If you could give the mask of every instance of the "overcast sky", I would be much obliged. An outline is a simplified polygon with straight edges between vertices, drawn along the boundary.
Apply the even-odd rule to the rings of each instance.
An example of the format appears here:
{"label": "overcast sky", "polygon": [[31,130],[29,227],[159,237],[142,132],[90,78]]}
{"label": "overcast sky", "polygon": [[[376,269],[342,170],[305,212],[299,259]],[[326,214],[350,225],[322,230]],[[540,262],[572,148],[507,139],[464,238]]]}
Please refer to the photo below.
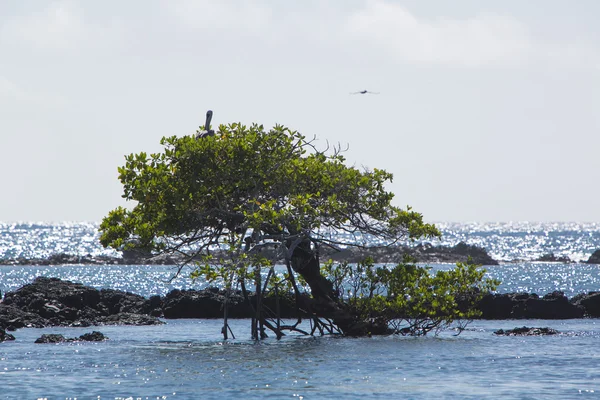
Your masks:
{"label": "overcast sky", "polygon": [[[283,124],[325,143],[349,144],[346,156],[351,164],[392,171],[396,205],[410,205],[429,221],[600,221],[600,2],[596,0],[379,0],[249,1],[235,0],[43,1],[1,0],[0,9],[0,221],[100,221],[111,209],[124,204],[117,171],[127,153],[160,151],[161,136],[192,134],[203,123],[206,110],[214,110],[213,125],[230,122]],[[349,95],[363,88],[380,93],[376,95]]]}

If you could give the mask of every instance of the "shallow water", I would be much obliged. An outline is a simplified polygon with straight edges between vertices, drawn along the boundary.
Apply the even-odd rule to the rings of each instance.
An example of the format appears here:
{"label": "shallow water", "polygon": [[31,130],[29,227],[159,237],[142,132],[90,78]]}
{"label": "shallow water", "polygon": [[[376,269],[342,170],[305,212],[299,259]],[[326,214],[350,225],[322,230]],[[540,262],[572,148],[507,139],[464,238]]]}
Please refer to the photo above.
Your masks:
{"label": "shallow water", "polygon": [[[249,320],[233,320],[233,329],[239,339],[222,342],[219,333],[222,322],[218,320],[175,320],[161,326],[139,327],[98,327],[110,340],[98,343],[33,344],[35,339],[45,333],[60,333],[68,337],[79,336],[92,328],[51,328],[18,330],[16,341],[0,344],[0,380],[3,390],[1,399],[46,398],[142,399],[305,398],[371,399],[388,398],[423,399],[433,398],[456,399],[508,398],[564,399],[579,396],[596,396],[600,390],[599,342],[600,328],[596,320],[542,321],[475,321],[460,335],[455,337],[453,331],[443,332],[439,337],[409,338],[393,336],[355,339],[330,337],[310,338],[291,336],[281,340],[271,339],[258,343],[249,340]],[[522,325],[554,327],[565,334],[543,337],[506,337],[493,335],[493,331]]]}
{"label": "shallow water", "polygon": [[[250,340],[249,320],[233,320],[232,325],[237,339],[224,342],[220,334],[222,320],[169,320],[162,326],[21,329],[14,333],[17,341],[0,343],[0,398],[97,399],[302,398],[376,399],[380,398],[435,399],[530,398],[558,399],[597,395],[600,388],[600,320],[583,319],[563,321],[475,321],[458,337],[453,330],[442,332],[438,337],[414,338],[395,337],[353,338],[289,336],[279,341],[272,338],[258,344]],[[175,286],[194,286],[186,278],[170,283],[166,282],[173,269],[168,266],[100,266],[6,267],[0,267],[0,279],[3,289],[20,287],[38,275],[55,276],[99,287],[115,287],[144,295],[163,294]],[[521,265],[504,265],[491,268],[490,275],[503,275],[505,291],[534,287],[560,287],[577,281],[576,290],[597,288],[597,266],[526,263]],[[107,342],[94,343],[34,344],[35,339],[46,333],[60,333],[67,337],[76,337],[97,329],[110,338]],[[535,337],[500,337],[493,334],[496,329],[510,329],[524,325],[553,328],[565,333],[559,336]],[[451,265],[437,265],[433,268],[446,269]]]}

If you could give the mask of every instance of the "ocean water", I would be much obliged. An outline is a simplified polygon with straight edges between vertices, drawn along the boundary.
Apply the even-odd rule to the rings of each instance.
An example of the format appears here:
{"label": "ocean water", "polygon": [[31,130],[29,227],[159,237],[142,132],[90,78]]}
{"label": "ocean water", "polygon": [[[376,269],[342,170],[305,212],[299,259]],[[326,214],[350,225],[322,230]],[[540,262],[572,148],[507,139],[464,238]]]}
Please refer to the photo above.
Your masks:
{"label": "ocean water", "polygon": [[[600,223],[542,223],[520,222],[496,223],[451,223],[441,222],[436,224],[442,233],[442,238],[427,242],[437,245],[453,246],[461,241],[485,248],[494,259],[501,261],[531,261],[545,254],[552,253],[556,256],[565,256],[574,261],[586,261],[595,250],[600,249]],[[98,223],[76,223],[72,222],[52,223],[0,223],[0,259],[9,258],[41,258],[57,253],[65,253],[77,255],[118,255],[113,251],[102,247],[98,241]],[[348,242],[357,238],[347,237]]]}
{"label": "ocean water", "polygon": [[[597,398],[600,393],[600,319],[586,319],[558,321],[534,320],[474,321],[458,337],[453,329],[425,338],[384,337],[356,338],[287,336],[280,340],[270,338],[260,342],[250,341],[249,320],[233,320],[232,327],[237,339],[223,341],[220,332],[222,320],[168,320],[161,326],[21,329],[14,333],[17,341],[0,343],[0,399],[252,399],[273,398],[390,399],[552,399]],[[501,292],[524,291],[541,294],[562,289],[568,295],[600,289],[599,265],[542,263],[530,261],[542,254],[566,255],[576,260],[585,259],[600,246],[600,227],[591,224],[439,224],[446,236],[441,241],[451,245],[461,240],[486,247],[495,258],[505,260],[500,266],[487,266],[489,276],[502,279]],[[183,276],[170,282],[173,266],[0,266],[0,291],[13,290],[41,275],[58,277],[97,287],[117,288],[145,295],[164,294],[173,288],[204,287],[204,282],[191,282]],[[61,252],[76,254],[109,254],[98,245],[95,224],[0,224],[0,258],[23,256],[31,257]],[[97,329],[111,339],[100,343],[33,344],[43,333],[59,333],[69,337],[76,337]],[[550,327],[560,331],[560,335],[541,337],[507,337],[493,335],[494,330],[515,328],[522,326]],[[432,266],[434,270],[452,267],[441,264]]]}
{"label": "ocean water", "polygon": [[553,321],[519,321],[518,325],[551,326],[566,333],[558,336],[536,337],[504,337],[493,335],[495,329],[514,328],[515,321],[477,321],[458,337],[452,332],[444,332],[437,337],[414,338],[396,337],[350,338],[289,336],[280,340],[268,339],[259,343],[249,340],[249,322],[244,320],[233,321],[233,329],[239,339],[224,342],[217,337],[222,322],[215,320],[175,320],[161,326],[141,327],[103,327],[99,328],[110,340],[98,343],[32,344],[42,333],[60,333],[66,336],[78,336],[90,328],[23,329],[17,332],[18,340],[0,344],[0,397],[10,399],[264,399],[322,399],[555,399],[596,398],[600,390],[600,372],[599,327],[595,320]]}

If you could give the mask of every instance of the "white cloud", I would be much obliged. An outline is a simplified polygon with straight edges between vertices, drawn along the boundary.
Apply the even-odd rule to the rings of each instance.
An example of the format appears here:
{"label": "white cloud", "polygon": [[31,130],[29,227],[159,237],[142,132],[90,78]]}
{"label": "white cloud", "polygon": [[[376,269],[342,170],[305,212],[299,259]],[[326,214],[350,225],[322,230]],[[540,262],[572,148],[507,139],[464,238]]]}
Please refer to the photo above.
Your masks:
{"label": "white cloud", "polygon": [[25,55],[25,49],[56,54],[72,51],[79,55],[85,52],[96,55],[156,57],[157,53],[168,57],[175,53],[204,58],[209,56],[229,58],[240,52],[247,58],[267,58],[280,57],[300,61],[317,58],[323,63],[336,63],[343,65],[360,57],[378,62],[459,67],[511,67],[532,64],[565,67],[599,67],[600,53],[596,46],[582,40],[572,32],[565,32],[562,42],[536,35],[529,24],[513,16],[488,13],[459,18],[437,16],[433,13],[426,17],[418,16],[405,7],[389,0],[367,0],[355,3],[340,1],[289,4],[283,5],[266,1],[234,0],[177,0],[153,3],[144,6],[108,2],[103,7],[67,0],[59,0],[29,14],[7,16],[0,28],[0,46]]}
{"label": "white cloud", "polygon": [[179,22],[183,23],[186,28],[191,30],[222,34],[232,33],[236,35],[240,33],[251,34],[256,34],[267,30],[272,18],[272,12],[270,8],[258,2],[243,0],[234,1],[192,0],[179,0],[162,3],[165,10],[175,16]]}
{"label": "white cloud", "polygon": [[65,98],[56,94],[45,93],[28,89],[1,75],[0,76],[0,104],[4,104],[4,107],[8,108],[23,105],[47,108],[51,108],[53,109],[65,106],[67,102]]}
{"label": "white cloud", "polygon": [[2,28],[0,36],[5,44],[14,43],[26,43],[31,46],[48,50],[67,49],[81,41],[84,40],[85,26],[81,15],[71,3],[64,1],[59,2],[54,2],[44,9],[32,14],[28,15],[13,16],[6,21]]}
{"label": "white cloud", "polygon": [[346,28],[349,34],[364,41],[383,52],[388,52],[399,61],[414,63],[475,67],[487,65],[512,65],[521,63],[526,60],[534,45],[534,41],[524,25],[514,18],[489,14],[484,14],[465,19],[436,18],[427,20],[418,18],[401,6],[381,0],[372,0],[367,2],[365,7],[349,17]]}
{"label": "white cloud", "polygon": [[94,15],[94,9],[79,2],[64,0],[51,2],[45,7],[29,13],[17,14],[6,16],[4,23],[0,27],[0,46],[5,53],[9,52],[17,57],[24,57],[42,55],[61,56],[72,53],[78,57],[85,53],[98,55],[109,53],[116,54],[129,46],[131,41],[131,29],[128,27],[136,21],[127,21],[124,17],[118,16],[119,7],[108,8],[109,12],[104,15]]}
{"label": "white cloud", "polygon": [[355,10],[346,21],[345,32],[355,41],[369,48],[370,55],[382,59],[391,59],[397,62],[421,65],[436,65],[454,67],[524,67],[532,64],[542,68],[569,68],[600,69],[600,52],[596,46],[575,32],[565,31],[561,40],[545,37],[543,33],[534,31],[532,25],[513,16],[490,13],[482,13],[460,19],[438,16],[418,17],[406,8],[387,0],[366,0],[362,8]]}

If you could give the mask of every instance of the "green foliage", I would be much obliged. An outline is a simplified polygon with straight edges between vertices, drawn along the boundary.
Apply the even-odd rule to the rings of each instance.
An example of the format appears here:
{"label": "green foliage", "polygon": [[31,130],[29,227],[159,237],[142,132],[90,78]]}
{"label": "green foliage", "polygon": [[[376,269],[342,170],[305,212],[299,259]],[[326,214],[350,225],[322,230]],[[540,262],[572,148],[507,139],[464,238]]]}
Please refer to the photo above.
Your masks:
{"label": "green foliage", "polygon": [[118,249],[141,248],[159,253],[173,253],[196,259],[216,248],[226,248],[231,257],[283,244],[300,236],[318,243],[321,229],[338,229],[375,235],[390,242],[403,238],[414,238],[440,235],[434,226],[423,222],[421,214],[391,205],[393,194],[383,188],[393,175],[382,170],[364,171],[345,165],[345,158],[337,151],[327,154],[317,151],[313,143],[297,132],[279,125],[268,131],[260,125],[245,126],[236,123],[226,126],[222,125],[214,136],[197,139],[192,136],[162,138],[164,151],[156,154],[139,153],[126,156],[126,164],[119,168],[119,178],[124,188],[123,197],[136,204],[132,209],[118,208],[110,212],[100,226],[101,244]]}
{"label": "green foliage", "polygon": [[[234,124],[220,126],[215,135],[198,138],[191,136],[162,138],[163,152],[149,155],[143,152],[126,156],[124,165],[118,169],[124,198],[134,204],[131,208],[120,207],[110,212],[100,225],[101,244],[118,249],[142,249],[155,254],[173,254],[180,257],[180,267],[194,265],[190,278],[223,283],[229,290],[240,283],[244,291],[247,282],[254,282],[257,292],[271,288],[299,291],[299,287],[319,288],[321,297],[328,298],[327,285],[321,284],[318,267],[315,273],[293,271],[290,266],[311,259],[317,246],[349,245],[323,232],[343,232],[362,235],[371,235],[388,244],[404,239],[439,236],[439,231],[409,207],[402,209],[392,204],[393,194],[385,190],[393,175],[383,170],[361,170],[347,165],[338,147],[329,152],[320,151],[300,133],[279,125],[267,131],[260,125]],[[366,317],[377,310],[392,320],[403,312],[430,316],[445,311],[445,319],[459,316],[451,312],[448,286],[464,284],[465,277],[448,274],[429,279],[417,267],[399,267],[386,272],[368,262],[353,269],[346,265],[340,270],[329,263],[323,270],[332,277],[338,291],[352,282],[348,293],[339,293],[342,297],[349,294],[353,307]],[[285,274],[275,274],[273,267],[274,261],[285,259],[289,271]],[[262,270],[269,272],[265,282],[261,282]],[[467,270],[468,279],[474,273]]]}
{"label": "green foliage", "polygon": [[356,265],[326,263],[323,268],[323,274],[333,281],[336,289],[363,319],[384,320],[397,333],[405,335],[424,335],[431,331],[448,327],[456,321],[460,330],[472,319],[481,315],[476,306],[484,294],[496,289],[498,281],[484,278],[485,270],[470,262],[464,263],[457,263],[455,268],[445,271],[438,271],[434,274],[430,274],[430,268],[418,266],[407,257],[403,262],[392,267],[382,266],[376,267],[370,259]]}

